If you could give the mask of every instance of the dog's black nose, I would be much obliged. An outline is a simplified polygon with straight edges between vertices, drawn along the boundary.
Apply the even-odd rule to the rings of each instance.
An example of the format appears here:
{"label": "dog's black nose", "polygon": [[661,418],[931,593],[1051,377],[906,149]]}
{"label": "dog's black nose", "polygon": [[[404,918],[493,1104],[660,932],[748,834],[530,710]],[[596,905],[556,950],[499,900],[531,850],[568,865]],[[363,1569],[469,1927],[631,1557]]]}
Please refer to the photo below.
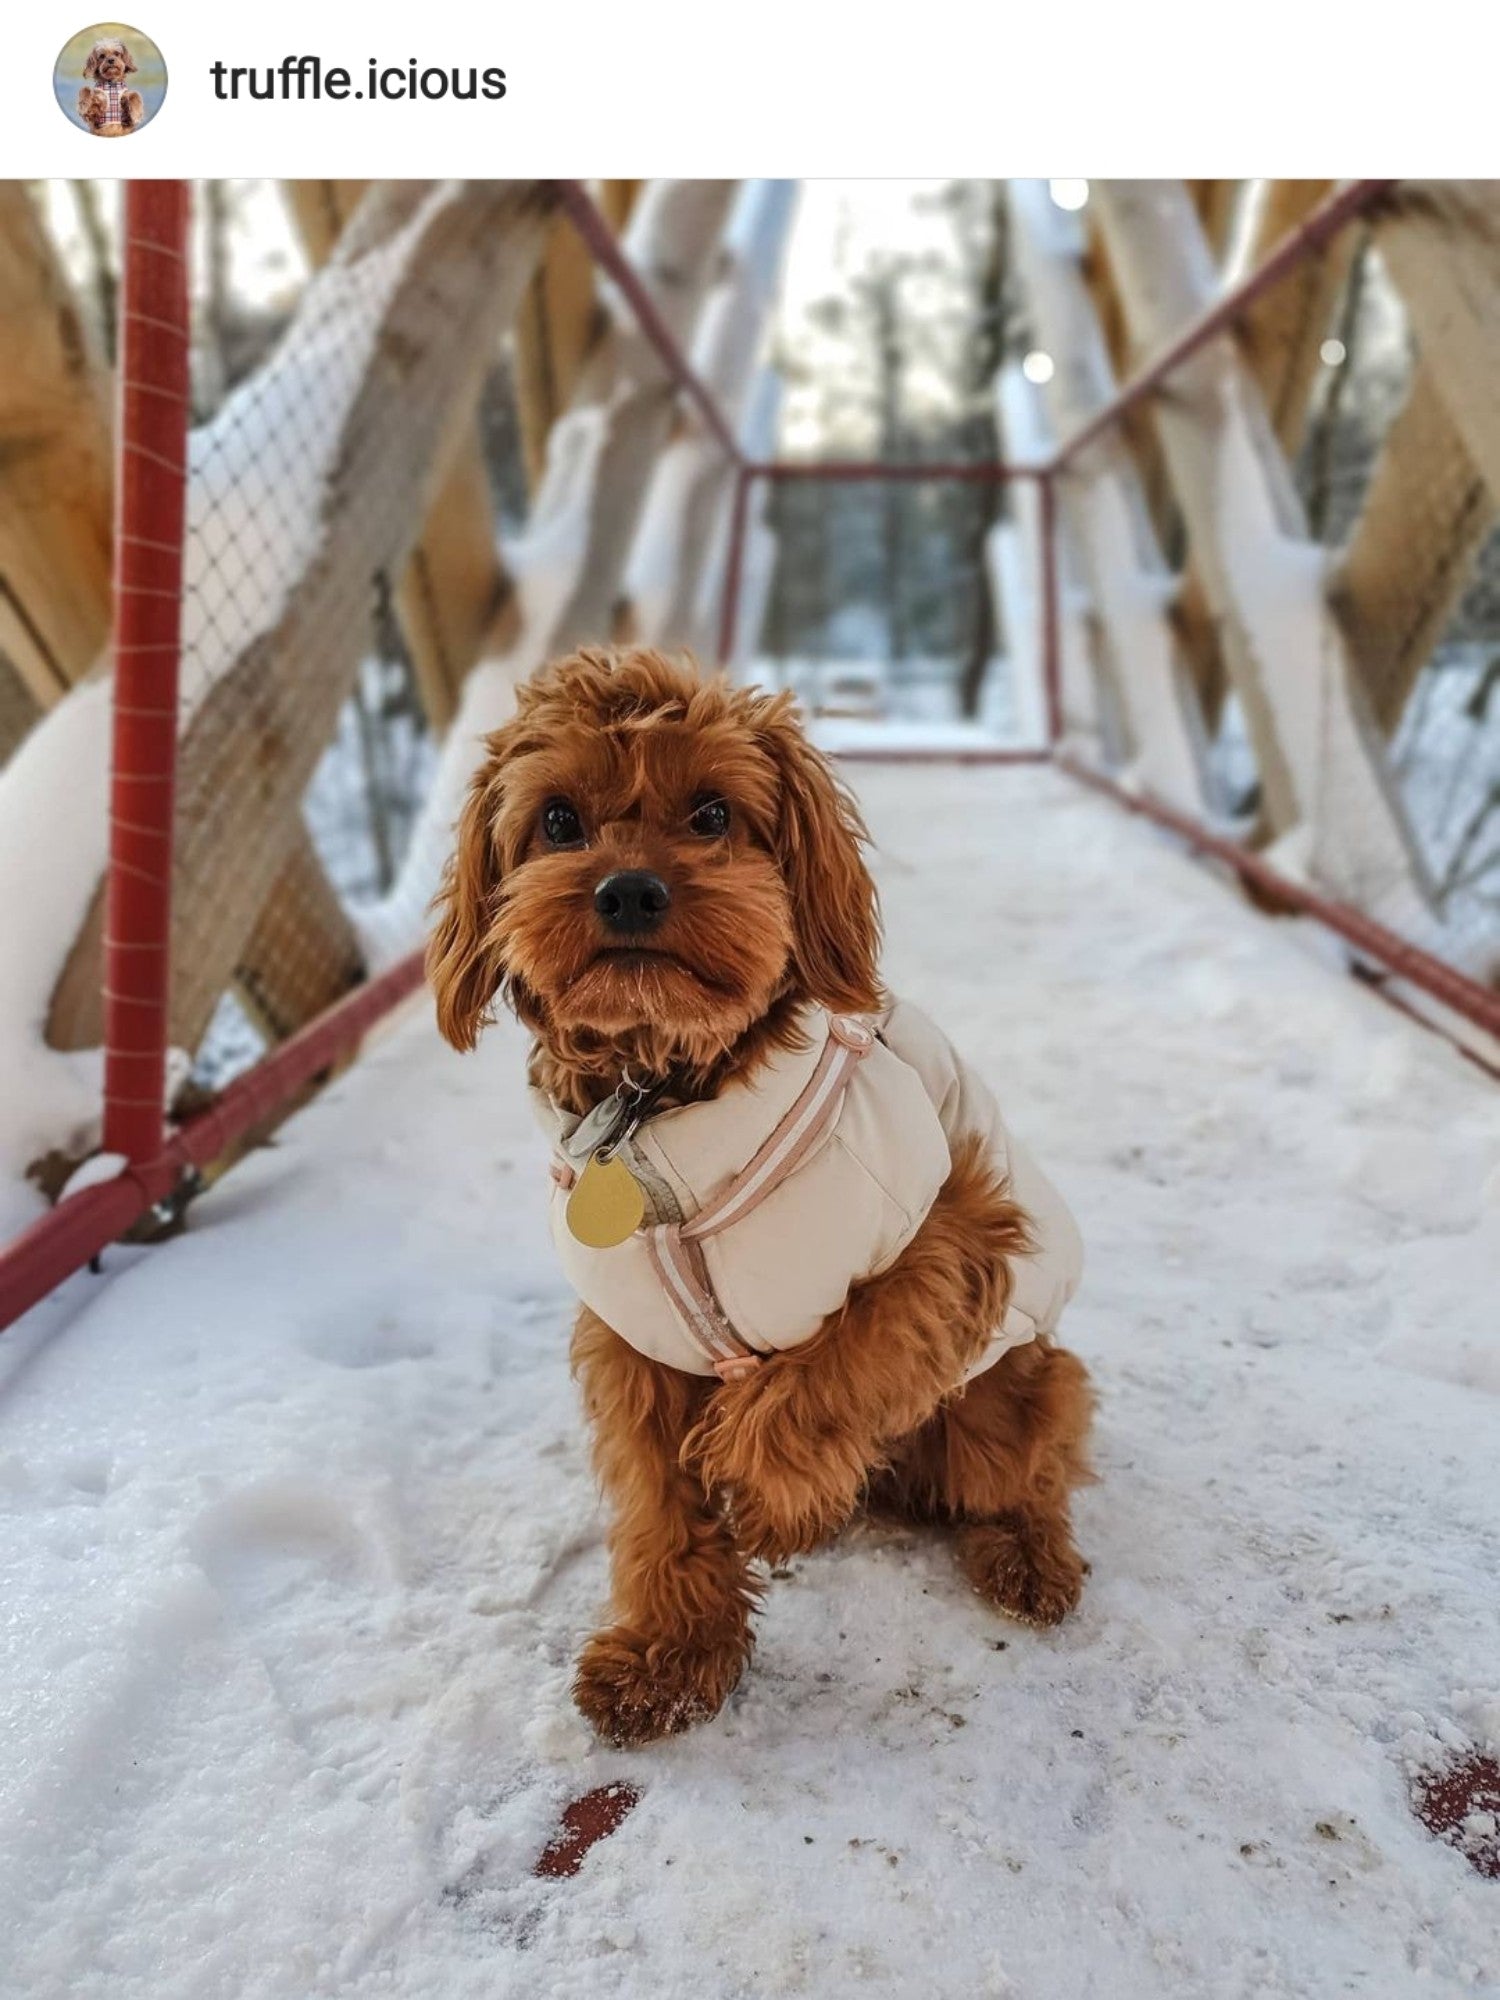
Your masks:
{"label": "dog's black nose", "polygon": [[594,905],[599,916],[610,930],[622,934],[637,934],[651,931],[659,924],[670,905],[671,893],[666,883],[655,873],[643,870],[628,870],[614,873],[601,880],[594,893]]}

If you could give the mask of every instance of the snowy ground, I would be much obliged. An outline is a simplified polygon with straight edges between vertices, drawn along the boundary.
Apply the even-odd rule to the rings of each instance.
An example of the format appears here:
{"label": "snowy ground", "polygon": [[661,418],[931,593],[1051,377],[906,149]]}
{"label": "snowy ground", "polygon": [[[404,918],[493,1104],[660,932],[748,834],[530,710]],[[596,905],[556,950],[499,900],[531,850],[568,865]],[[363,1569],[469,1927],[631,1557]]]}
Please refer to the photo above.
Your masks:
{"label": "snowy ground", "polygon": [[[419,1013],[197,1209],[187,1237],[80,1279],[1,1346],[0,1991],[34,2000],[304,2000],[304,1996],[919,1996],[924,2000],[1449,1994],[1500,1989],[1500,1888],[1420,1829],[1406,1804],[1409,1767],[1448,1743],[1500,1744],[1500,1331],[1500,1092],[1127,818],[1045,771],[862,771],[882,855],[892,975],[981,1062],[1083,1220],[1091,1266],[1067,1330],[1101,1385],[1100,1484],[1079,1508],[1094,1575],[1077,1619],[1051,1635],[998,1623],[961,1586],[939,1537],[862,1528],[772,1586],[755,1667],[724,1718],[678,1743],[629,1757],[593,1745],[568,1704],[569,1662],[603,1590],[601,1534],[564,1358],[568,1306],[544,1239],[542,1157],[521,1103],[519,1035],[498,1030],[475,1059],[448,1055]],[[642,1799],[571,1881],[531,1874],[569,1799],[621,1779]]]}

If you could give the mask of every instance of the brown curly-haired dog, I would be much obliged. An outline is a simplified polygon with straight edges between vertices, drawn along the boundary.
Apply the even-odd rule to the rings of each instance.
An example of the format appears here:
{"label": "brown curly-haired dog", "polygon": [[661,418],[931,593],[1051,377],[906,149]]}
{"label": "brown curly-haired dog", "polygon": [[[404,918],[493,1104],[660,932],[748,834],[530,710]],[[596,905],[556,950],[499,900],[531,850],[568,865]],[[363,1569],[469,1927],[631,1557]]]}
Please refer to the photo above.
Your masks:
{"label": "brown curly-haired dog", "polygon": [[83,67],[85,82],[80,89],[77,102],[78,115],[93,133],[103,136],[127,136],[144,122],[144,103],[141,92],[123,87],[123,78],[138,68],[125,41],[115,38],[102,38],[94,43]]}
{"label": "brown curly-haired dog", "polygon": [[[1050,1625],[1077,1603],[1085,1569],[1069,1530],[1069,1490],[1086,1480],[1091,1393],[1083,1365],[1050,1338],[1055,1315],[1077,1275],[1048,1273],[1047,1236],[1076,1264],[1067,1211],[998,1118],[993,1102],[925,1018],[884,995],[878,973],[879,922],[858,810],[801,730],[788,698],[701,678],[693,666],[641,649],[583,652],[551,665],[520,690],[517,716],[491,736],[464,809],[428,956],[440,1027],[456,1048],[470,1049],[499,995],[536,1035],[530,1074],[559,1149],[553,1229],[579,1291],[607,1304],[621,1291],[615,1327],[585,1303],[572,1346],[609,1504],[614,1621],[586,1644],[578,1665],[575,1698],[598,1732],[615,1743],[644,1744],[717,1712],[751,1652],[759,1559],[781,1560],[834,1534],[864,1499],[958,1528],[958,1558],[976,1590],[1002,1612]],[[706,1239],[721,1185],[691,1185],[689,1141],[782,1087],[782,1103],[817,1062],[788,1119],[832,1064],[836,1120],[737,1229]],[[568,1152],[584,1115],[607,1116],[623,1079],[640,1102],[641,1133],[616,1149],[645,1184],[646,1214],[621,1248],[579,1248],[566,1207],[589,1158]],[[904,1089],[932,1130],[902,1129],[883,1174],[898,1198],[883,1205],[879,1256],[856,1243],[866,1180],[845,1180],[865,1123]],[[846,1217],[850,1262],[825,1309],[791,1330],[755,1316],[773,1262],[797,1274],[839,1254]],[[785,1121],[721,1153],[739,1200]],[[916,1204],[895,1184],[934,1134],[941,1165]],[[697,1317],[670,1294],[674,1268],[707,1293]],[[659,1292],[645,1260],[649,1242],[676,1244]]]}

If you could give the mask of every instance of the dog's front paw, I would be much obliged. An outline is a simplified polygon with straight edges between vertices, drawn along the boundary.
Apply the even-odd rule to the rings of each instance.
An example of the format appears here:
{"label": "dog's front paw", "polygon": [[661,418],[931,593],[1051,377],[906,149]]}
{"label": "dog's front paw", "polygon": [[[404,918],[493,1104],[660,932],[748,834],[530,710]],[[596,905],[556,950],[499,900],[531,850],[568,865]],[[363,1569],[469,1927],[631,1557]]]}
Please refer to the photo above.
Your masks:
{"label": "dog's front paw", "polygon": [[683,1451],[707,1488],[728,1495],[736,1546],[747,1556],[778,1562],[817,1546],[844,1525],[858,1504],[867,1474],[866,1460],[849,1434],[828,1422],[806,1374],[773,1360],[742,1380],[727,1384],[714,1395]]}
{"label": "dog's front paw", "polygon": [[575,1704],[599,1736],[616,1747],[637,1748],[683,1731],[715,1716],[737,1684],[745,1664],[746,1648],[742,1641],[706,1647],[664,1638],[653,1638],[620,1624],[597,1633],[584,1647],[578,1659],[573,1688]]}
{"label": "dog's front paw", "polygon": [[1087,1566],[1069,1540],[1036,1537],[1021,1527],[999,1525],[973,1528],[965,1536],[961,1552],[962,1566],[978,1594],[1002,1613],[1026,1623],[1045,1627],[1057,1624],[1075,1608],[1081,1596]]}

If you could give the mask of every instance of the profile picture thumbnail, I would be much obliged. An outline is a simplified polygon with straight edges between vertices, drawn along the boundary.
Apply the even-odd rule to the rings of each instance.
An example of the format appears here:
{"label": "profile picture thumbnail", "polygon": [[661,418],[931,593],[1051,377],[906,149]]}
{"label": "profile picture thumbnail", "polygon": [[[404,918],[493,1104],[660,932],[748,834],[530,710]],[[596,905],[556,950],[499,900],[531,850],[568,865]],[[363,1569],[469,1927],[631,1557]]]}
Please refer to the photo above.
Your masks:
{"label": "profile picture thumbnail", "polygon": [[55,64],[53,80],[57,103],[71,122],[96,137],[128,138],[148,124],[160,107],[167,90],[167,70],[160,50],[153,41],[128,23],[100,22],[76,32],[65,45]]}

